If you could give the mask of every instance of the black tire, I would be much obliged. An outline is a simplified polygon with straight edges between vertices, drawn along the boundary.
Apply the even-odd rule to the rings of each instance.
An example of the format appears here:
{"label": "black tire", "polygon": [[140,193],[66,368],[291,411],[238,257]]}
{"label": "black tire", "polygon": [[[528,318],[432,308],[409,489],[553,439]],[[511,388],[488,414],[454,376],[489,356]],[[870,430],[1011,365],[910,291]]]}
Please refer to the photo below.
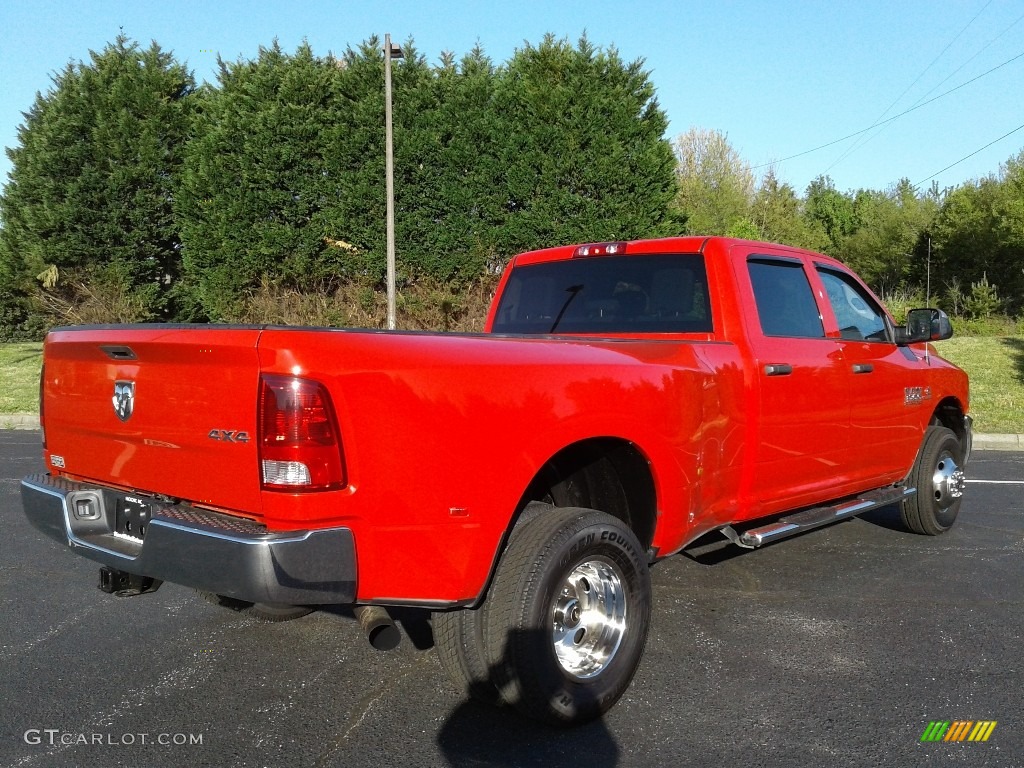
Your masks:
{"label": "black tire", "polygon": [[199,595],[212,604],[255,618],[269,622],[281,622],[296,619],[311,613],[314,609],[308,606],[262,603],[255,603],[200,590],[196,590]]}
{"label": "black tire", "polygon": [[463,609],[433,614],[432,623],[435,649],[442,667],[459,690],[482,702],[496,705],[502,703],[497,690],[491,679],[484,653],[482,623],[482,609]]}
{"label": "black tire", "polygon": [[938,535],[952,527],[960,508],[965,481],[963,470],[963,448],[955,433],[946,427],[930,426],[926,432],[918,457],[908,479],[908,484],[917,489],[917,493],[902,502],[901,514],[904,525],[912,532],[927,535]]}
{"label": "black tire", "polygon": [[[442,667],[451,680],[459,690],[482,702],[500,706],[504,703],[494,684],[486,661],[483,637],[483,608],[478,608],[435,613],[431,621],[436,652]],[[554,508],[551,503],[534,501],[526,505],[515,526],[522,526],[536,516],[550,512]]]}
{"label": "black tire", "polygon": [[574,725],[592,720],[607,711],[628,687],[642,656],[650,621],[651,603],[650,577],[644,552],[634,533],[620,520],[596,510],[552,507],[546,514],[535,516],[515,528],[498,567],[483,610],[486,659],[500,697],[531,718],[558,725]]}

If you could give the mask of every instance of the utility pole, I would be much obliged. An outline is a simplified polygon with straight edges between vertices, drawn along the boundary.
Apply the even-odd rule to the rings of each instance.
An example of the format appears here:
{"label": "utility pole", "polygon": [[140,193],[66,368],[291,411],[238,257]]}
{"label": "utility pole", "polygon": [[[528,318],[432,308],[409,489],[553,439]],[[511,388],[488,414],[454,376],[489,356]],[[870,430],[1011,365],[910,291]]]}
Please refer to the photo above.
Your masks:
{"label": "utility pole", "polygon": [[385,34],[384,45],[385,89],[386,167],[386,191],[387,201],[386,206],[387,272],[386,278],[387,302],[387,328],[393,331],[396,327],[396,275],[394,208],[394,181],[392,104],[391,59],[404,58],[400,46],[392,46],[389,34]]}
{"label": "utility pole", "polygon": [[930,271],[931,249],[931,239],[929,235],[927,246],[926,280],[926,306],[931,306],[930,297]]}

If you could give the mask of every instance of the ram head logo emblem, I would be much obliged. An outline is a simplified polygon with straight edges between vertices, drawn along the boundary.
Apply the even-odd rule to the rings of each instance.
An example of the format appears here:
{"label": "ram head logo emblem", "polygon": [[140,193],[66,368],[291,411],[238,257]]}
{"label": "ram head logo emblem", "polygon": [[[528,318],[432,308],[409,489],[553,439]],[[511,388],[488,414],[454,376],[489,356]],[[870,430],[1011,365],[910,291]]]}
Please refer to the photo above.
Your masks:
{"label": "ram head logo emblem", "polygon": [[114,388],[114,395],[112,399],[114,411],[118,418],[123,422],[127,422],[133,413],[134,405],[135,383],[131,381],[115,381]]}

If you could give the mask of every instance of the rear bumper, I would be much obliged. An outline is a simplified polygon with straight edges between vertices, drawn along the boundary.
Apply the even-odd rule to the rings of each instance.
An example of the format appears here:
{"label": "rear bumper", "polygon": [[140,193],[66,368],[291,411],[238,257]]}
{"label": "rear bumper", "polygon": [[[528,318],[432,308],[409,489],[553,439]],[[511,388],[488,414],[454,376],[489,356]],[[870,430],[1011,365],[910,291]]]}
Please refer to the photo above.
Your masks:
{"label": "rear bumper", "polygon": [[115,503],[119,494],[113,490],[77,483],[43,473],[24,478],[20,486],[25,514],[37,529],[83,556],[116,569],[252,602],[306,605],[354,603],[356,588],[356,560],[353,533],[345,527],[301,531],[269,532],[261,524],[179,504],[154,502],[143,540],[114,533]]}

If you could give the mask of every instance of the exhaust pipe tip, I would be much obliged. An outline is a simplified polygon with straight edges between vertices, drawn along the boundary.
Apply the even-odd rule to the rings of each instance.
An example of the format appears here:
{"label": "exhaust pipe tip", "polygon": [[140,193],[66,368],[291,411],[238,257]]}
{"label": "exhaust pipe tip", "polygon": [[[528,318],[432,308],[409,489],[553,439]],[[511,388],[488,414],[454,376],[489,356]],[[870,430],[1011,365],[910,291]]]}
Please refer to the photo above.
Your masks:
{"label": "exhaust pipe tip", "polygon": [[385,609],[379,606],[356,606],[354,610],[355,615],[371,646],[375,649],[381,651],[389,651],[397,648],[401,640],[401,633]]}

